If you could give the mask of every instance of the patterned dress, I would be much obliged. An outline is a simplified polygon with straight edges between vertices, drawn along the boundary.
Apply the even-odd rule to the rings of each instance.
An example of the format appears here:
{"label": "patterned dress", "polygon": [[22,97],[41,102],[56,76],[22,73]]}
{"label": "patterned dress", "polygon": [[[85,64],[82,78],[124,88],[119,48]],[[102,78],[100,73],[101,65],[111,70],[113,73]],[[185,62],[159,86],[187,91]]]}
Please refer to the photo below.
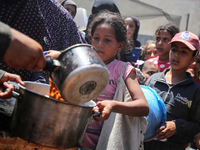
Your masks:
{"label": "patterned dress", "polygon": [[[32,38],[41,44],[44,50],[62,50],[70,46],[79,43],[83,43],[79,35],[76,25],[71,16],[64,7],[63,8],[57,0],[0,0],[0,21],[4,22],[13,28],[23,33]],[[1,131],[9,131],[10,114],[12,113],[15,101],[11,99],[9,100],[0,99],[0,138],[1,136]],[[40,79],[42,74],[43,79],[41,80],[43,81],[44,78],[48,79],[49,74],[45,73],[45,77],[43,73],[40,74],[30,71],[23,69],[17,70],[19,69],[12,69],[8,67],[2,59],[0,59],[0,69],[4,70],[11,73],[17,74],[21,76],[22,80],[26,81],[30,80],[34,81]]]}
{"label": "patterned dress", "polygon": [[[78,43],[82,43],[76,24],[73,20],[70,14],[60,4],[57,0],[0,0],[0,21],[4,22],[10,26],[34,39],[41,44],[44,50],[62,50],[70,46]],[[0,68],[8,72],[17,74],[21,76],[23,80],[30,80],[32,72],[27,70],[19,69],[21,70],[8,68],[2,59],[0,59]]]}

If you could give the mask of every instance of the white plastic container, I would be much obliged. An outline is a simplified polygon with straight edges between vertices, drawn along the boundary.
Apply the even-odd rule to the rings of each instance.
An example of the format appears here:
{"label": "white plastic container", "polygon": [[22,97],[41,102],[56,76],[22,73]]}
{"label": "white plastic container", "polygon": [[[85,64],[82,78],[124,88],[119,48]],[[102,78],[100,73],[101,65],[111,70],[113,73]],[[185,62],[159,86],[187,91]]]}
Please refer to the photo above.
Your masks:
{"label": "white plastic container", "polygon": [[74,20],[76,23],[78,27],[79,31],[81,31],[85,30],[87,25],[88,19],[86,9],[82,8],[77,8],[77,12],[75,17]]}

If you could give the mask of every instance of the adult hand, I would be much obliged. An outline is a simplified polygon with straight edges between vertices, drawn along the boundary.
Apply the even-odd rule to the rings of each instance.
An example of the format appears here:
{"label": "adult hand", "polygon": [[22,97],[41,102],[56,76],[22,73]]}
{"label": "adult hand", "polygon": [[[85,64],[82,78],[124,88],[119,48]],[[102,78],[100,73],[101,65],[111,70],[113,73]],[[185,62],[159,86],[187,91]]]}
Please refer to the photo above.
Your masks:
{"label": "adult hand", "polygon": [[14,90],[14,86],[12,84],[8,84],[7,81],[13,81],[22,85],[24,85],[24,82],[22,81],[20,76],[18,75],[13,74],[6,72],[5,73],[0,80],[0,98],[6,99],[11,97],[12,95],[12,91]]}
{"label": "adult hand", "polygon": [[8,67],[12,68],[32,70],[36,71],[40,71],[44,68],[46,64],[46,60],[44,55],[43,52],[42,46],[37,42],[29,37],[20,32],[16,30],[11,28],[11,40],[9,46],[4,55],[3,58]]}
{"label": "adult hand", "polygon": [[162,126],[156,131],[157,139],[160,140],[166,139],[170,137],[175,134],[176,130],[176,126],[175,122],[171,121],[167,121],[165,124],[165,125]]}

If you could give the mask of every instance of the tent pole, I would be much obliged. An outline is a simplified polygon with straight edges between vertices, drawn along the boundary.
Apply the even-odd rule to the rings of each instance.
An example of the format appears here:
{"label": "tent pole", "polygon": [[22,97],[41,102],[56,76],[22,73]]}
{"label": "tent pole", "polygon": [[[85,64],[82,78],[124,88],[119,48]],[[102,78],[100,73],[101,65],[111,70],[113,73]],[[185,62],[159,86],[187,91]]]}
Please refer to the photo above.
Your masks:
{"label": "tent pole", "polygon": [[187,17],[186,28],[186,32],[188,29],[189,17],[189,13],[188,12]]}

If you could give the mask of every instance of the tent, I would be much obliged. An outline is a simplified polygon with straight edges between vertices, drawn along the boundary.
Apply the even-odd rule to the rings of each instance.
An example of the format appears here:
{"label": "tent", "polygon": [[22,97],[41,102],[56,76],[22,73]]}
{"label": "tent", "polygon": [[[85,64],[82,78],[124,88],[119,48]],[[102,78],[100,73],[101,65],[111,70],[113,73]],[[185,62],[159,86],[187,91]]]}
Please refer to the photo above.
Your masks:
{"label": "tent", "polygon": [[[180,16],[169,14],[161,9],[138,0],[114,0],[115,3],[119,9],[121,14],[123,17],[130,16],[135,16],[140,20],[141,24],[138,39],[144,44],[147,40],[152,39],[154,39],[154,33],[158,26],[160,26],[160,25],[168,22],[172,22],[176,24],[178,26],[180,25],[181,17],[182,16]],[[88,17],[91,13],[92,7],[94,3],[95,0],[74,0],[78,7],[82,7],[82,8],[86,9],[87,15]],[[159,19],[159,23],[158,21],[155,21]],[[61,1],[63,0],[59,0]]]}
{"label": "tent", "polygon": [[[179,26],[180,24],[181,16],[180,16],[169,14],[165,12],[161,9],[151,5],[145,3],[138,0],[114,0],[114,1],[119,9],[123,17],[130,16],[136,16],[139,20],[148,19],[159,17],[165,17],[168,21],[173,22],[177,25]],[[74,1],[77,5],[79,7],[85,8],[87,12],[88,17],[89,16],[91,12],[92,6],[95,0],[74,0]],[[61,2],[64,0],[59,0],[57,1]]]}

